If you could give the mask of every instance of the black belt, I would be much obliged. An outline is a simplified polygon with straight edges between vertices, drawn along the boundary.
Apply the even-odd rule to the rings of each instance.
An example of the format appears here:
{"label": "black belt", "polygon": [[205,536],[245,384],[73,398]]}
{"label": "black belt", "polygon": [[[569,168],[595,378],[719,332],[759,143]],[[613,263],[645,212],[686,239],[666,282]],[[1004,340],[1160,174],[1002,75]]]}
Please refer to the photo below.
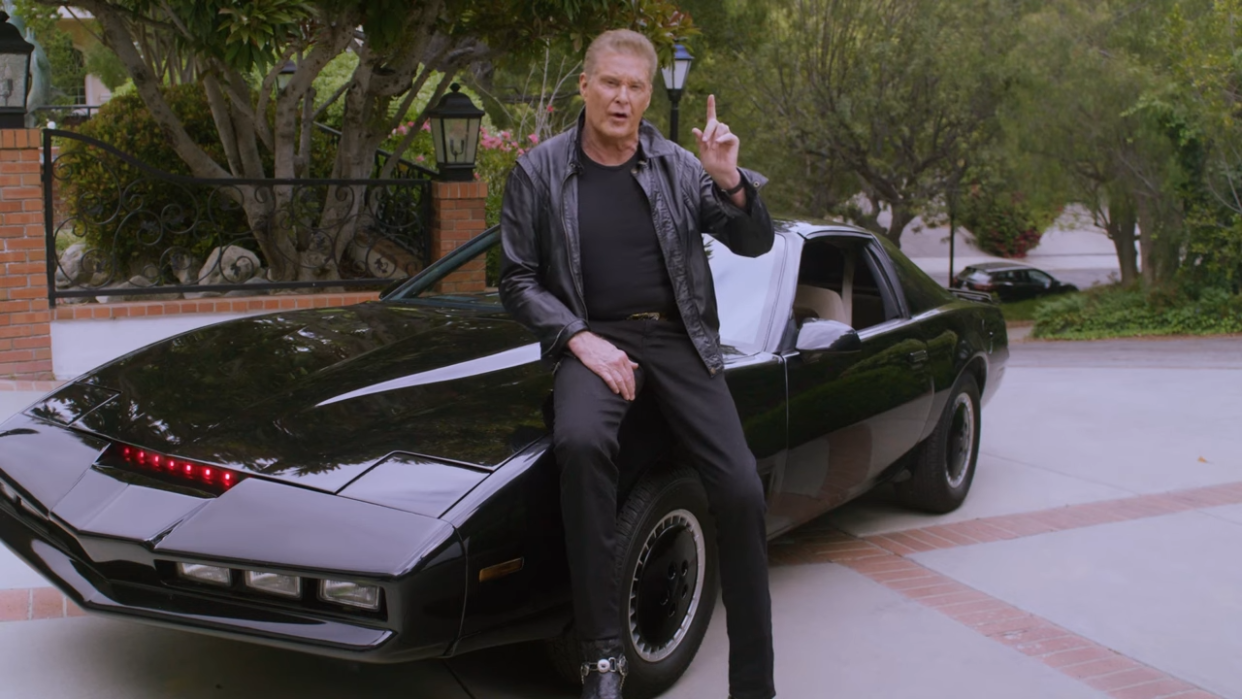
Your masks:
{"label": "black belt", "polygon": [[675,314],[660,312],[640,312],[631,314],[624,319],[627,320],[654,320],[669,321],[676,320],[680,317]]}

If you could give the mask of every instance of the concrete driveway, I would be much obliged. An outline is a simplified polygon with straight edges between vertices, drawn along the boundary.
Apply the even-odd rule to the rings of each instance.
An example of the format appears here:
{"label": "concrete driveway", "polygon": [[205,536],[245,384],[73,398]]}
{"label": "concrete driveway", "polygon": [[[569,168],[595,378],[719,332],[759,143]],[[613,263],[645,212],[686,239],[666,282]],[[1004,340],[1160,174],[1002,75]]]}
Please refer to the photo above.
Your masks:
{"label": "concrete driveway", "polygon": [[[1236,426],[1242,399],[1242,337],[1226,339],[1017,344],[1004,388],[984,412],[983,445],[973,493],[964,507],[949,516],[931,517],[904,512],[881,490],[771,544],[778,682],[781,698],[921,699],[1242,698],[1242,470],[1242,433]],[[0,697],[112,698],[371,697],[497,698],[578,696],[573,688],[557,683],[535,644],[483,652],[452,660],[396,666],[360,666],[113,620],[83,618],[6,551],[0,554],[0,668]],[[726,696],[723,610],[718,610],[702,650],[684,678],[665,696],[675,699]],[[0,392],[0,411],[17,411],[35,395]]]}

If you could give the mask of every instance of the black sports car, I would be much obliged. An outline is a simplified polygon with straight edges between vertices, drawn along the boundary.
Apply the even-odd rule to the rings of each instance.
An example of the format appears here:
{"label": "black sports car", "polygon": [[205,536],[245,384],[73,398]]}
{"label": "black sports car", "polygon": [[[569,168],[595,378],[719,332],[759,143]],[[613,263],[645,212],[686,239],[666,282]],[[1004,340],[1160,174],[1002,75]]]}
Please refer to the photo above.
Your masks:
{"label": "black sports car", "polygon": [[1017,301],[1047,295],[1074,292],[1079,290],[1077,286],[1059,281],[1048,273],[1033,267],[1007,262],[987,262],[968,266],[959,274],[955,276],[952,282],[952,288],[977,291],[991,294],[1001,301]]}
{"label": "black sports car", "polygon": [[[495,292],[448,293],[447,275],[467,264],[477,266],[500,235],[493,228],[372,304],[250,317],[210,326],[157,343],[90,372],[0,426],[0,539],[88,611],[342,658],[382,663],[446,656],[517,641],[547,639],[559,669],[578,677],[558,495],[558,469],[548,448],[551,376],[530,334],[502,311]],[[999,388],[1008,351],[1005,323],[993,304],[948,293],[884,240],[840,225],[781,222],[770,254],[743,259],[707,238],[731,386],[769,496],[769,532],[774,537],[889,480],[909,505],[936,513],[952,510],[968,495],[976,463],[982,403]],[[640,398],[623,427],[622,580],[621,608],[632,665],[626,696],[651,696],[668,687],[694,658],[716,597],[715,541],[703,491],[653,405]],[[692,591],[684,596],[668,595],[670,570]]]}

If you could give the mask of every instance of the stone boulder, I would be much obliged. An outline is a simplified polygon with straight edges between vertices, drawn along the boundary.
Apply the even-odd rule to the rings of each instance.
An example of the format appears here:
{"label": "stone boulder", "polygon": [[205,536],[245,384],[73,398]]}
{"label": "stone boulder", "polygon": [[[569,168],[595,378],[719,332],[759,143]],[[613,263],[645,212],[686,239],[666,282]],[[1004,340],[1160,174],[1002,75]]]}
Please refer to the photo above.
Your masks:
{"label": "stone boulder", "polygon": [[88,251],[85,243],[75,243],[68,248],[59,256],[58,265],[55,275],[56,288],[63,289],[79,284],[83,271],[83,259]]}
{"label": "stone boulder", "polygon": [[212,250],[197,276],[200,285],[206,286],[222,284],[241,284],[247,282],[261,271],[261,264],[256,254],[239,246],[228,246],[222,248],[218,247]]}
{"label": "stone boulder", "polygon": [[[269,295],[271,290],[256,290],[252,291],[246,290],[238,290],[225,293],[224,297],[243,297]],[[250,279],[245,282],[247,285],[268,283],[270,274],[268,270],[264,269]]]}

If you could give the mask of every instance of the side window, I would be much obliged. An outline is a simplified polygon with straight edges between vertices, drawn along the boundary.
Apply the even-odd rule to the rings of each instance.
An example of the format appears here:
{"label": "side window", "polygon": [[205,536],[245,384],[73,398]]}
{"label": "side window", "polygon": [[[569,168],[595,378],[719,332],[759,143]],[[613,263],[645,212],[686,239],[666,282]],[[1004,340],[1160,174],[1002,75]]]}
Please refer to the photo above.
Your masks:
{"label": "side window", "polygon": [[877,283],[870,255],[864,253],[864,247],[860,239],[853,237],[836,238],[825,236],[808,241],[803,249],[793,310],[796,323],[800,325],[808,320],[821,319],[839,321],[860,330],[882,323],[889,319],[889,309],[897,307],[890,301],[886,304],[885,293]]}
{"label": "side window", "polygon": [[897,280],[902,288],[912,315],[916,315],[943,305],[953,299],[951,294],[899,251],[885,244],[889,257],[897,271]]}
{"label": "side window", "polygon": [[1023,284],[1028,283],[1031,281],[1026,270],[1015,270],[1011,273],[1014,282]]}
{"label": "side window", "polygon": [[1047,287],[1051,286],[1052,279],[1046,274],[1040,271],[1034,270],[1029,270],[1028,274],[1031,282]]}

